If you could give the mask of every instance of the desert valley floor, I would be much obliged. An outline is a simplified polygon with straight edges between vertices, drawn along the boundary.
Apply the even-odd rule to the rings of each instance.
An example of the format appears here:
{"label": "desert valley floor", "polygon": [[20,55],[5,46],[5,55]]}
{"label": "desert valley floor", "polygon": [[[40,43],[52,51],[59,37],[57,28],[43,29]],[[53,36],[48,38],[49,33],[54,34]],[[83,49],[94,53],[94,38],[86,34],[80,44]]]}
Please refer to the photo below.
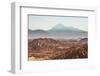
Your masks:
{"label": "desert valley floor", "polygon": [[82,58],[80,59],[88,58],[88,40],[87,38],[73,39],[61,39],[45,38],[38,38],[36,39],[29,39],[28,42],[28,59],[29,61],[44,60],[48,60],[63,59],[78,59]]}

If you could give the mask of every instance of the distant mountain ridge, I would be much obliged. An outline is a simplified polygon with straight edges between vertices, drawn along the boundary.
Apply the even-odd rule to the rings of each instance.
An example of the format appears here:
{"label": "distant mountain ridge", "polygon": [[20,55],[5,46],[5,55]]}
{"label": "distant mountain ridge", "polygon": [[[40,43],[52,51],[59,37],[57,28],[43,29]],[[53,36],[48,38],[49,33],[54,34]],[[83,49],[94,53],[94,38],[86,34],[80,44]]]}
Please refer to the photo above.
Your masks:
{"label": "distant mountain ridge", "polygon": [[63,37],[61,38],[69,37],[73,36],[73,38],[77,36],[77,37],[80,36],[80,37],[86,35],[87,37],[87,32],[73,27],[67,27],[62,24],[58,24],[56,25],[52,28],[48,30],[40,30],[42,29],[32,30],[28,29],[29,38],[30,38],[34,37],[32,38],[39,37],[49,37],[56,38],[60,38]]}
{"label": "distant mountain ridge", "polygon": [[67,27],[62,24],[58,24],[54,26],[54,27],[47,31],[54,31],[52,32],[56,31],[59,32],[57,31],[62,32],[60,31],[69,32],[75,32],[73,31],[82,32],[87,32],[73,27]]}
{"label": "distant mountain ridge", "polygon": [[32,32],[37,33],[43,33],[48,32],[40,29],[36,30],[32,30],[28,29],[29,34],[30,33],[34,33]]}

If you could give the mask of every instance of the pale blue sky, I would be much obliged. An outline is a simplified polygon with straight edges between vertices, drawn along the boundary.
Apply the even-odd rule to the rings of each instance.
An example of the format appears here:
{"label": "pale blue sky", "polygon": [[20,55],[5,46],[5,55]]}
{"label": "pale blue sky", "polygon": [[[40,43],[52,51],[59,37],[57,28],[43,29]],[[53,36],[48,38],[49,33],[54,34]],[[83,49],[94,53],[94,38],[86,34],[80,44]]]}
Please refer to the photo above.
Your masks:
{"label": "pale blue sky", "polygon": [[78,17],[64,16],[50,16],[36,15],[29,15],[29,22],[28,23],[29,29],[34,30],[39,29],[48,30],[52,28],[53,27],[58,24],[62,24],[67,27],[73,27],[77,28],[81,30],[88,31],[88,18],[86,17],[80,17],[76,16]]}

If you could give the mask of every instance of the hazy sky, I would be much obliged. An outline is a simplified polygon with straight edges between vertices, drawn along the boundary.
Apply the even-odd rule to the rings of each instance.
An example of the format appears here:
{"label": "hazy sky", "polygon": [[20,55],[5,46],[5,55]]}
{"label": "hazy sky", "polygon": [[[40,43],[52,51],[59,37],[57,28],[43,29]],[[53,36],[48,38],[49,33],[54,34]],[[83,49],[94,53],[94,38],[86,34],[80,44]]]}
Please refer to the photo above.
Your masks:
{"label": "hazy sky", "polygon": [[58,24],[62,24],[67,27],[73,27],[77,28],[81,30],[87,31],[88,29],[88,18],[86,17],[77,17],[63,16],[47,16],[39,15],[41,16],[37,15],[29,15],[29,22],[28,23],[29,29],[34,30],[39,29],[48,30],[52,28],[53,27]]}

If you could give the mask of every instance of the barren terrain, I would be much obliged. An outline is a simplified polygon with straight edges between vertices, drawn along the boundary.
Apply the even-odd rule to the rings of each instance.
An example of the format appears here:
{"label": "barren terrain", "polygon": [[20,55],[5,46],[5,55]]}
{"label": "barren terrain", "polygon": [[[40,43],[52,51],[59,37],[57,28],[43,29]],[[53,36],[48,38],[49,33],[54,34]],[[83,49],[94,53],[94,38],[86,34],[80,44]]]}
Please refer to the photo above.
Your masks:
{"label": "barren terrain", "polygon": [[63,59],[75,59],[84,58],[88,58],[88,40],[87,38],[75,39],[60,39],[44,38],[36,38],[38,39],[28,40],[28,57],[29,61],[38,60],[48,60]]}

